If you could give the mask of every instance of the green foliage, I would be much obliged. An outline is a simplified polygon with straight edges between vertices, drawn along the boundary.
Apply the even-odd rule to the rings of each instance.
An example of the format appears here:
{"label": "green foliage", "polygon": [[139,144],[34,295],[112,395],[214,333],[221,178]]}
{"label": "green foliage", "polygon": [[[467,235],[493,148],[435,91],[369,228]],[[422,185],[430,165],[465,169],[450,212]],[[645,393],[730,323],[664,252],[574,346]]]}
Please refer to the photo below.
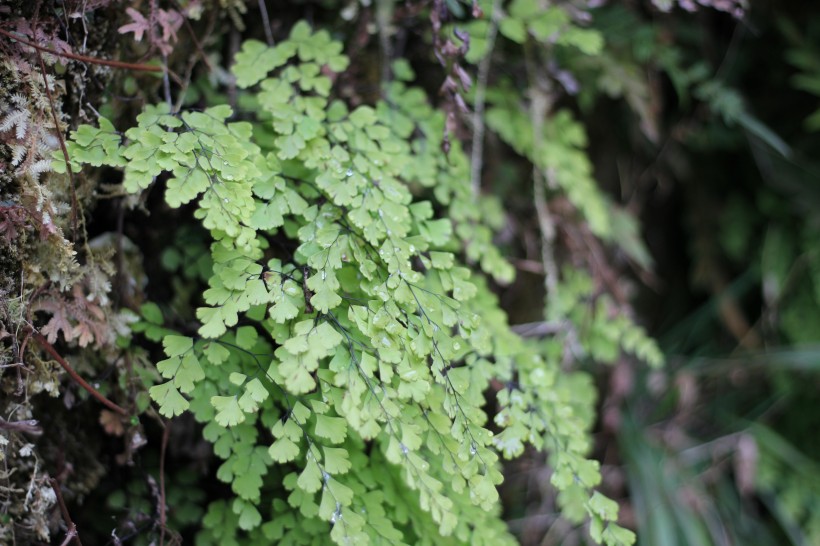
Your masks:
{"label": "green foliage", "polygon": [[[820,64],[817,59],[816,49],[801,33],[795,24],[788,19],[784,18],[777,21],[781,31],[790,43],[792,47],[785,52],[785,59],[799,71],[791,80],[793,86],[806,92],[816,97],[820,95]],[[813,131],[820,129],[820,108],[806,118],[804,122],[806,129]]]}
{"label": "green foliage", "polygon": [[[151,476],[150,481],[134,479],[122,485],[107,497],[105,508],[113,513],[120,521],[115,533],[120,537],[130,537],[134,531],[128,527],[135,521],[143,521],[151,517],[157,507],[151,488],[156,482],[157,476]],[[182,529],[198,523],[205,514],[201,506],[205,496],[204,491],[197,486],[197,474],[189,469],[181,469],[166,476],[166,483],[169,527],[173,529]],[[135,543],[141,545],[150,544],[146,537],[136,537]],[[107,534],[112,532],[107,529]]]}
{"label": "green foliage", "polygon": [[[593,490],[601,481],[598,463],[587,459],[594,393],[588,376],[561,371],[560,339],[544,350],[513,335],[482,273],[502,283],[514,274],[491,239],[504,220],[495,201],[470,194],[468,161],[458,142],[442,155],[445,115],[429,106],[424,93],[401,80],[387,84],[385,100],[352,109],[332,96],[333,74],[348,67],[340,43],[300,22],[274,47],[248,40],[236,56],[233,72],[252,121],[230,121],[235,112],[222,103],[199,111],[174,112],[166,105],[147,106],[121,140],[107,120],[77,129],[68,145],[75,171],[84,164],[122,169],[124,189],[134,194],[165,178],[165,202],[174,209],[192,203],[193,215],[211,236],[206,262],[192,268],[185,248],[169,247],[162,263],[191,279],[206,276],[197,332],[166,333],[160,309],[146,304],[138,330],[162,342],[166,358],[155,365],[163,381],[149,388],[161,414],[170,418],[190,410],[222,461],[216,476],[231,486],[234,499],[210,503],[197,544],[282,543],[512,544],[513,540],[499,516],[497,485],[502,481],[499,459],[520,456],[526,444],[548,451],[566,516],[576,523],[588,519],[593,540],[611,546],[634,543],[634,534],[617,526],[617,505]],[[612,234],[609,207],[593,182],[582,127],[565,111],[546,120],[541,147],[533,145],[531,123],[501,86],[491,94],[488,125],[539,169],[555,171],[559,187],[582,212],[594,233],[605,238]],[[656,347],[628,320],[607,321],[608,300],[600,299],[591,323],[579,302],[592,290],[587,280],[567,274],[553,311],[585,327],[583,345],[598,360],[613,360],[621,347],[656,365],[661,359]],[[534,17],[535,3],[514,2],[500,31],[516,43],[529,34],[543,41],[562,28],[560,43],[592,55],[601,49],[599,34],[572,26],[564,10],[555,7]],[[491,380],[500,381],[497,412],[484,398]],[[409,67],[398,67],[404,81],[413,78]]]}
{"label": "green foliage", "polygon": [[820,468],[815,461],[805,456],[773,431],[761,425],[756,425],[753,429],[753,433],[760,450],[760,460],[756,480],[765,501],[783,528],[789,531],[789,537],[793,543],[813,543],[820,539],[820,512],[812,500],[820,489]]}
{"label": "green foliage", "polygon": [[[391,2],[323,2],[321,11],[296,2],[258,19],[266,4],[223,0],[133,5],[125,25],[143,45],[117,34],[116,10],[78,8],[77,18],[35,12],[35,3],[11,2],[0,70],[0,278],[0,461],[0,543],[62,542],[47,472],[58,478],[85,542],[176,543],[175,529],[203,544],[312,543],[498,544],[539,541],[558,508],[566,520],[548,528],[552,542],[628,544],[637,538],[617,525],[617,504],[596,492],[599,487],[628,508],[642,544],[810,544],[820,541],[815,404],[820,291],[815,150],[820,86],[815,13],[776,4],[747,11],[742,0],[629,3],[456,0],[400,6]],[[40,332],[86,381],[132,415],[128,420],[100,407],[39,346],[31,331]],[[149,57],[169,78],[62,58],[71,52],[126,60]],[[670,333],[671,369],[658,370],[663,354],[634,321],[634,298],[656,331],[680,320]],[[97,127],[80,126],[69,143],[73,174],[66,173],[57,135],[100,110]],[[169,449],[160,449],[160,422],[189,414],[173,423]],[[495,292],[518,324],[513,330],[542,340],[525,342],[510,331]],[[645,220],[654,255],[644,246],[637,218]],[[307,15],[330,29],[316,32],[297,18]],[[607,480],[589,456],[606,454]],[[160,485],[164,476],[167,528],[162,525]],[[525,274],[507,291],[514,274],[506,256]],[[47,46],[39,54],[16,37]],[[635,359],[657,368],[643,374]],[[616,362],[611,373],[593,365]]]}

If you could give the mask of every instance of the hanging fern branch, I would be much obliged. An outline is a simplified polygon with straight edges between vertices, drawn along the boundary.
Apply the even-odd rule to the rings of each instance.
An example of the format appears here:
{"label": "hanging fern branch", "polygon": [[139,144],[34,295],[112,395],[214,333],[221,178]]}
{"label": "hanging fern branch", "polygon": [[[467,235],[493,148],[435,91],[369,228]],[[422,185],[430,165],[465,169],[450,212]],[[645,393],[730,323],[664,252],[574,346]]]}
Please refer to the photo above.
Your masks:
{"label": "hanging fern branch", "polygon": [[[489,277],[509,282],[513,272],[491,240],[504,217],[490,199],[472,195],[470,163],[459,142],[445,142],[446,117],[431,107],[420,90],[409,87],[413,72],[399,69],[385,88],[385,101],[352,109],[332,95],[333,75],[349,66],[340,43],[300,22],[274,47],[252,40],[244,43],[231,68],[243,100],[254,107],[248,121],[229,122],[234,110],[219,104],[198,112],[172,112],[168,103],[146,107],[122,140],[107,120],[77,129],[67,147],[72,168],[107,165],[124,171],[123,189],[140,193],[166,172],[165,202],[175,209],[191,202],[194,218],[210,235],[210,258],[196,338],[162,331],[165,359],[155,365],[162,379],[148,389],[163,416],[171,418],[189,410],[204,426],[203,434],[223,462],[216,477],[232,485],[233,502],[213,502],[204,521],[203,538],[247,536],[252,540],[333,541],[339,544],[397,543],[510,544],[514,542],[498,515],[499,458],[519,456],[527,442],[552,452],[555,487],[572,500],[566,513],[578,521],[578,509],[587,513],[595,539],[610,546],[632,544],[633,534],[617,526],[617,505],[593,491],[601,480],[597,462],[586,459],[592,399],[583,377],[561,372],[559,364],[513,334],[482,276],[465,265],[474,263]],[[496,380],[511,386],[497,395],[502,412],[492,418],[501,433],[490,432],[484,392]],[[273,250],[272,241],[288,249],[287,253]],[[496,127],[488,109],[488,128]],[[261,498],[276,497],[272,506]]]}

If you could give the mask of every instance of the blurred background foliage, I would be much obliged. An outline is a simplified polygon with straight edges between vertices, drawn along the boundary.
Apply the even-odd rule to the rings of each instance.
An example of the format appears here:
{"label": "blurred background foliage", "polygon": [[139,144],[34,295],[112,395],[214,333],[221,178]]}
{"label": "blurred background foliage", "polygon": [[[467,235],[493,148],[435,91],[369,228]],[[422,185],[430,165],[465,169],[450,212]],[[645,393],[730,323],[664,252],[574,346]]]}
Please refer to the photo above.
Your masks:
{"label": "blurred background foliage", "polygon": [[[643,545],[820,544],[820,512],[817,508],[820,482],[817,399],[820,367],[820,229],[817,156],[820,83],[820,23],[816,6],[801,2],[751,2],[742,17],[732,16],[730,3],[698,2],[689,13],[683,2],[662,13],[643,2],[618,2],[593,10],[592,26],[604,33],[606,46],[601,56],[566,62],[578,82],[577,112],[587,129],[597,180],[610,195],[639,217],[653,264],[650,274],[635,274],[636,313],[660,343],[668,359],[664,370],[650,371],[622,362],[598,380],[602,393],[597,439],[610,493],[623,500],[623,514],[638,530],[638,542]],[[527,544],[583,544],[581,534],[543,515],[551,510],[548,487],[538,487],[528,508],[511,515],[512,523]],[[506,484],[512,491],[526,483],[545,484],[535,461]]]}
{"label": "blurred background foliage", "polygon": [[[601,394],[596,455],[603,461],[605,491],[622,502],[621,520],[638,531],[638,543],[646,546],[820,544],[820,442],[817,435],[820,416],[816,409],[820,377],[820,176],[817,151],[820,144],[820,14],[816,6],[801,2],[656,2],[608,2],[592,10],[590,27],[603,33],[605,46],[598,56],[558,51],[550,74],[564,87],[558,105],[569,108],[585,126],[597,182],[612,200],[639,219],[648,251],[645,258],[623,252],[611,258],[619,267],[619,282],[635,301],[634,313],[660,342],[668,363],[662,371],[647,370],[621,358],[611,370],[594,369]],[[503,490],[509,523],[525,545],[586,544],[583,532],[560,519],[542,456],[535,454],[510,464]],[[543,295],[539,268],[531,265],[537,220],[520,212],[531,206],[531,190],[508,183],[511,177],[497,177],[492,189],[507,205],[510,218],[506,241],[519,255],[517,282],[501,294],[515,324],[534,320],[533,294]],[[510,76],[510,64],[493,65],[498,80]],[[504,158],[503,146],[495,141],[487,155]],[[515,172],[516,167],[497,159],[499,172]]]}

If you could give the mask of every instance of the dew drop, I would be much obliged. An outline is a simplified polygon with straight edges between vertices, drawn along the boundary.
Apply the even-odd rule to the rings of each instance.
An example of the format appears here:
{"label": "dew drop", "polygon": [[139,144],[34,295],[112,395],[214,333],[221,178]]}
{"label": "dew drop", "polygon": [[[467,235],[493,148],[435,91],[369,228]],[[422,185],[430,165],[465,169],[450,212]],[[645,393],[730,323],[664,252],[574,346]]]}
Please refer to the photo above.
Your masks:
{"label": "dew drop", "polygon": [[349,177],[353,175],[353,170],[349,168],[348,168],[346,172],[346,176]]}
{"label": "dew drop", "polygon": [[383,217],[384,213],[383,214],[383,210],[379,209],[378,212],[379,217]]}
{"label": "dew drop", "polygon": [[412,253],[415,253],[416,250],[414,245],[410,245],[409,247],[409,251]]}
{"label": "dew drop", "polygon": [[341,520],[343,516],[342,513],[342,507],[341,503],[337,502],[336,503],[336,508],[334,512],[331,517],[330,521],[331,523],[335,523],[340,520]]}
{"label": "dew drop", "polygon": [[473,455],[475,455],[477,451],[476,446],[475,444],[471,444],[470,450],[470,454]]}
{"label": "dew drop", "polygon": [[404,455],[406,455],[409,453],[409,449],[402,443],[400,446],[401,450]]}
{"label": "dew drop", "polygon": [[323,281],[326,280],[326,271],[324,270],[322,270],[321,274],[321,278]]}
{"label": "dew drop", "polygon": [[231,201],[227,198],[224,198],[223,201],[224,203],[228,203]]}

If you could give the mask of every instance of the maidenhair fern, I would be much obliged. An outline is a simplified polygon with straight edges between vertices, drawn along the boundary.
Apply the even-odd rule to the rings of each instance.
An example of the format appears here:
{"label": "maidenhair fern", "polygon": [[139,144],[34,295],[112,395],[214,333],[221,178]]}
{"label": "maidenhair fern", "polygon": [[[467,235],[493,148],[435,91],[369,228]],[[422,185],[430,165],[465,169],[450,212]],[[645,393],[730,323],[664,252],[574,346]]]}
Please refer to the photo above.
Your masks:
{"label": "maidenhair fern", "polygon": [[[395,72],[403,78],[387,85],[385,100],[353,109],[332,97],[333,75],[348,67],[339,42],[301,22],[275,47],[248,40],[237,55],[233,70],[247,121],[229,121],[236,113],[225,104],[198,111],[174,112],[164,104],[146,107],[122,138],[107,120],[77,129],[68,145],[73,167],[107,165],[124,171],[123,189],[134,194],[163,179],[167,204],[176,208],[193,202],[193,214],[209,232],[212,266],[197,316],[199,331],[167,332],[157,308],[148,306],[140,329],[162,340],[166,358],[155,365],[163,379],[149,390],[161,414],[169,418],[191,411],[222,462],[217,477],[230,485],[235,497],[210,504],[197,544],[307,544],[503,544],[515,542],[499,516],[500,457],[518,457],[526,444],[548,451],[566,515],[576,522],[588,518],[593,539],[611,546],[631,544],[635,535],[617,525],[617,504],[593,491],[600,481],[599,463],[587,459],[594,393],[585,375],[562,372],[559,341],[536,347],[515,336],[476,267],[501,282],[513,274],[490,239],[502,218],[496,202],[471,195],[468,160],[457,142],[443,155],[444,114],[430,107],[423,92],[410,86],[413,77],[406,64]],[[583,153],[573,151],[584,139],[571,118],[559,116],[546,129],[565,139],[551,139],[543,157],[561,159],[559,180],[599,234],[607,232],[608,211],[591,181]],[[527,156],[534,156],[532,144],[516,142],[514,110],[496,100],[488,114],[490,125]],[[631,343],[608,329],[601,314],[594,335],[617,347]],[[492,379],[501,383],[495,410],[484,397]],[[514,39],[521,30],[512,21],[500,30]],[[590,38],[583,32],[571,39],[584,46]],[[532,21],[529,32],[547,32],[539,24]]]}

